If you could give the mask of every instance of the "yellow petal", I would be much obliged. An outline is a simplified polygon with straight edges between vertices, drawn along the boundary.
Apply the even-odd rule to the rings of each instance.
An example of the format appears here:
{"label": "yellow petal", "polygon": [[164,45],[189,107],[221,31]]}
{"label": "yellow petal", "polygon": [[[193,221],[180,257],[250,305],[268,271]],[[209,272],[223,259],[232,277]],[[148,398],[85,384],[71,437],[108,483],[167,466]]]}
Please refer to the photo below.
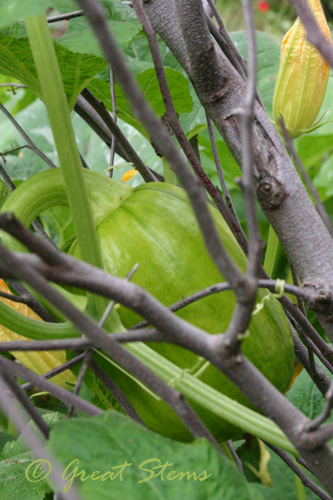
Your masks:
{"label": "yellow petal", "polygon": [[130,180],[133,177],[138,174],[138,171],[136,169],[132,169],[127,171],[121,176],[121,181],[125,182]]}
{"label": "yellow petal", "polygon": [[[328,64],[320,54],[306,39],[306,31],[299,18],[298,18],[285,36],[282,43],[280,65],[273,100],[273,112],[275,122],[280,132],[278,120],[282,116],[287,129],[292,138],[296,138],[313,125],[322,105],[326,90],[330,70]],[[325,37],[331,42],[330,32],[319,0],[308,0],[309,5]]]}
{"label": "yellow petal", "polygon": [[[41,375],[66,362],[66,355],[65,351],[52,351],[48,352],[42,351],[31,352],[17,351],[10,352],[20,363],[36,373]],[[21,314],[33,319],[40,320],[39,316],[34,313],[27,305],[18,302],[14,302],[8,299],[0,297],[0,300]],[[68,384],[74,384],[76,379],[75,375],[69,370],[67,370],[51,379],[56,384],[64,387],[68,387]],[[31,339],[22,336],[15,333],[1,325],[0,326],[0,341],[2,342],[20,340],[25,340],[30,341]],[[9,289],[3,280],[0,280],[0,291],[11,294]]]}

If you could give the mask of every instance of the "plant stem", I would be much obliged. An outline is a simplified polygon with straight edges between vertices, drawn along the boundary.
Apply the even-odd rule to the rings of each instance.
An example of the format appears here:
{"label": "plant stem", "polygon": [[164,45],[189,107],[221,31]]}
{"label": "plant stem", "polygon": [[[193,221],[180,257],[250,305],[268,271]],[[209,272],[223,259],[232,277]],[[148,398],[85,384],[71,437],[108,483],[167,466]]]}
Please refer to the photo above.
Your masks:
{"label": "plant stem", "polygon": [[166,157],[162,157],[162,159],[164,178],[165,182],[170,184],[177,185],[177,180],[176,175],[174,171],[169,163],[165,158]]}
{"label": "plant stem", "polygon": [[293,454],[298,457],[299,454],[285,435],[274,422],[254,411],[244,406],[205,384],[197,378],[178,367],[157,353],[141,342],[134,342],[136,343],[126,344],[126,348],[138,359],[161,378],[167,382],[174,381],[176,390],[178,390],[185,396],[216,415],[252,434]]}
{"label": "plant stem", "polygon": [[[27,18],[25,22],[31,48],[39,79],[43,101],[46,107],[58,154],[75,231],[82,259],[98,267],[103,268],[103,263],[87,190],[84,179],[78,150],[72,125],[67,101],[53,42],[45,16],[45,14]],[[89,294],[88,307],[90,315],[98,319],[102,316],[106,304],[105,300],[94,295]],[[120,331],[123,327],[117,314],[114,310],[110,315],[107,328],[113,331]]]}
{"label": "plant stem", "polygon": [[276,265],[280,243],[278,238],[272,226],[269,227],[269,232],[266,251],[265,255],[264,264],[264,268],[268,275],[272,277],[274,273]]}

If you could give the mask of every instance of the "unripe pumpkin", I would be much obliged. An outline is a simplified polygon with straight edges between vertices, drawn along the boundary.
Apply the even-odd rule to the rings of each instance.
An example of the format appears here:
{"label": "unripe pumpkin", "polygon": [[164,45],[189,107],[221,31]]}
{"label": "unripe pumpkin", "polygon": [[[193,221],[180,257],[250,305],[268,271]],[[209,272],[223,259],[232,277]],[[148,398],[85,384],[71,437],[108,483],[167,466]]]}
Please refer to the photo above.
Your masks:
{"label": "unripe pumpkin", "polygon": [[[320,126],[315,121],[321,108],[325,95],[330,69],[328,64],[315,47],[306,40],[306,30],[298,17],[294,24],[287,33],[282,41],[281,56],[280,64],[273,99],[273,115],[277,127],[280,133],[279,118],[282,116],[287,130],[291,138],[295,138]],[[325,37],[331,42],[330,30],[327,24],[320,0],[308,0],[309,5]]]}
{"label": "unripe pumpkin", "polygon": [[[163,183],[150,183],[133,188],[96,173],[85,171],[86,182],[101,246],[105,269],[116,276],[125,277],[135,264],[140,264],[131,281],[141,286],[167,306],[206,287],[224,280],[206,250],[200,230],[185,191],[181,188]],[[280,303],[271,297],[260,312],[253,316],[249,329],[249,335],[243,340],[243,352],[282,393],[287,390],[292,375],[294,362],[293,345],[287,322]],[[108,371],[130,400],[148,427],[155,431],[177,440],[189,441],[192,437],[180,420],[163,401],[157,400],[125,374],[110,364],[106,364]],[[42,208],[67,203],[61,172],[53,170],[38,174],[21,185],[11,196],[4,206],[2,211],[13,211],[28,225]],[[212,334],[226,332],[235,306],[234,293],[228,291],[205,298],[178,311],[177,315]],[[210,211],[223,244],[236,264],[243,272],[246,268],[247,260],[219,212],[211,206]],[[209,365],[198,378],[204,382],[230,397],[248,406],[247,400],[233,384],[213,366]],[[183,369],[191,369],[198,363],[198,356],[180,347],[165,343],[149,343],[152,348]],[[225,440],[241,431],[190,401],[192,405],[218,440]],[[122,306],[117,310],[125,327],[134,326],[140,319],[133,311]],[[257,293],[259,302],[269,292],[261,290]],[[75,242],[70,252],[78,256]]]}

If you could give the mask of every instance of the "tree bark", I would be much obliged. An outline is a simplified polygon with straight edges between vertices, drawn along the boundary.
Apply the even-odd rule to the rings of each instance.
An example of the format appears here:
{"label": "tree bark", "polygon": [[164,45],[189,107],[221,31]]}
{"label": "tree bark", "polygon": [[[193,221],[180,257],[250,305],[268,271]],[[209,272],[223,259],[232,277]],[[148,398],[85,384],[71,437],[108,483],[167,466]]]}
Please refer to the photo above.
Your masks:
{"label": "tree bark", "polygon": [[[316,299],[307,306],[315,310],[332,342],[333,339],[333,241],[325,225],[316,210],[274,126],[261,106],[256,103],[253,124],[253,141],[255,156],[255,173],[257,197],[268,219],[278,236],[302,283],[316,290]],[[146,0],[144,4],[148,16],[155,30],[163,40],[186,72],[191,81],[199,99],[226,142],[238,164],[242,164],[239,112],[244,103],[246,94],[246,83],[232,65],[211,37],[200,0],[170,0],[166,2],[162,0]]]}

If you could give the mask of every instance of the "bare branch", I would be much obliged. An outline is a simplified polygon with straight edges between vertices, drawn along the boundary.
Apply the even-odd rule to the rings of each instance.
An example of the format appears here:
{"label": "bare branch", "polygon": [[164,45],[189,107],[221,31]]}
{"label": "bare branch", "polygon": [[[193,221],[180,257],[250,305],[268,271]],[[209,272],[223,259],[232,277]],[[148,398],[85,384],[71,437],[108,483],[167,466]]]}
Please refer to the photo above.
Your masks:
{"label": "bare branch", "polygon": [[48,166],[52,168],[56,168],[56,165],[38,148],[35,145],[28,135],[25,132],[15,119],[0,102],[0,110],[8,119],[14,126],[27,143],[27,147],[37,154]]}
{"label": "bare branch", "polygon": [[49,428],[34,405],[29,397],[27,397],[20,387],[11,375],[11,374],[0,368],[0,376],[14,397],[18,400],[34,422],[41,433],[47,440],[49,436]]}
{"label": "bare branch", "polygon": [[292,458],[290,458],[288,454],[275,446],[268,443],[264,443],[275,452],[288,466],[301,480],[305,487],[306,487],[315,493],[320,499],[325,500],[332,500],[332,498],[328,495],[316,484],[297,466]]}
{"label": "bare branch", "polygon": [[[23,439],[27,445],[31,449],[34,456],[38,459],[45,460],[52,464],[50,475],[59,491],[63,491],[63,485],[62,470],[54,457],[50,453],[45,451],[44,443],[27,424],[28,422],[23,412],[17,410],[17,406],[4,388],[2,384],[0,384],[0,406],[2,407],[3,411],[13,422],[18,432],[21,433]],[[73,484],[67,494],[67,500],[80,500],[77,491],[76,486]]]}
{"label": "bare branch", "polygon": [[237,267],[233,263],[222,245],[209,212],[204,192],[198,178],[193,175],[169,136],[168,132],[160,120],[156,117],[147,103],[133,76],[125,64],[122,56],[111,34],[106,21],[104,10],[99,3],[94,0],[76,0],[83,9],[90,22],[107,60],[112,67],[130,102],[134,112],[149,132],[152,139],[173,167],[188,195],[191,202],[204,238],[207,249],[212,258],[221,272],[233,286],[235,290],[241,286],[243,278]]}

